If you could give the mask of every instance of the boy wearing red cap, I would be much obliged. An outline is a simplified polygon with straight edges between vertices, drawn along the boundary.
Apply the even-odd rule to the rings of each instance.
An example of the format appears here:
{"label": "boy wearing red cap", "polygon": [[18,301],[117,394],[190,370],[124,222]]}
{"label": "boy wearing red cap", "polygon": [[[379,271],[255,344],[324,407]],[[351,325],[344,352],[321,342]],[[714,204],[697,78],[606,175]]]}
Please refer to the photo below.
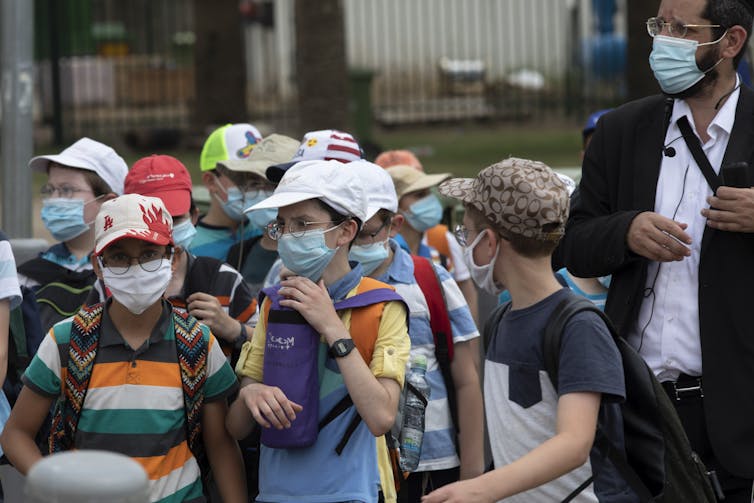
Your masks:
{"label": "boy wearing red cap", "polygon": [[122,453],[139,462],[149,476],[151,501],[203,501],[203,489],[198,461],[205,450],[224,501],[246,501],[239,450],[224,426],[228,396],[237,389],[237,380],[209,329],[188,314],[177,312],[162,297],[172,274],[173,256],[172,220],[161,199],[129,194],[104,203],[95,221],[94,269],[113,296],[104,303],[83,307],[76,315],[53,326],[24,374],[24,386],[0,440],[7,456],[18,470],[25,474],[42,456],[33,439],[52,404],[56,403],[49,441],[51,452],[79,449],[101,449]]}
{"label": "boy wearing red cap", "polygon": [[[224,353],[229,356],[238,352],[251,333],[250,323],[256,309],[256,301],[239,272],[220,260],[210,257],[197,257],[187,250],[195,233],[190,214],[192,183],[186,167],[176,158],[165,155],[153,155],[138,160],[132,167],[125,179],[125,194],[133,193],[160,198],[173,219],[173,236],[175,244],[174,272],[168,284],[165,296],[176,309],[188,312],[210,328],[219,341]],[[89,305],[107,298],[99,281],[98,287],[88,299]]]}

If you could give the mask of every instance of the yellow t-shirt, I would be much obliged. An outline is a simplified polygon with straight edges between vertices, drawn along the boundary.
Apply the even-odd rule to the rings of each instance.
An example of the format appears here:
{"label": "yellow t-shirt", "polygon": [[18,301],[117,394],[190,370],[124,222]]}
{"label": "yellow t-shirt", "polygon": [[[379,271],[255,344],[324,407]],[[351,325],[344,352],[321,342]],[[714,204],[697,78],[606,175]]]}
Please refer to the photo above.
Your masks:
{"label": "yellow t-shirt", "polygon": [[[395,379],[402,388],[404,383],[406,366],[409,356],[410,346],[405,305],[399,302],[387,302],[384,307],[371,361],[369,367],[375,377]],[[244,344],[235,370],[239,378],[248,377],[258,382],[263,382],[264,349],[266,344],[266,320],[260,315],[251,340]],[[376,438],[377,446],[378,465],[383,493],[386,503],[393,503],[397,501],[394,485],[391,462],[383,435]],[[351,310],[346,310],[341,313],[341,320],[346,328],[350,331]],[[348,292],[347,299],[357,293],[357,287]],[[265,304],[260,307],[260,314],[265,312]],[[270,302],[266,298],[264,303]]]}

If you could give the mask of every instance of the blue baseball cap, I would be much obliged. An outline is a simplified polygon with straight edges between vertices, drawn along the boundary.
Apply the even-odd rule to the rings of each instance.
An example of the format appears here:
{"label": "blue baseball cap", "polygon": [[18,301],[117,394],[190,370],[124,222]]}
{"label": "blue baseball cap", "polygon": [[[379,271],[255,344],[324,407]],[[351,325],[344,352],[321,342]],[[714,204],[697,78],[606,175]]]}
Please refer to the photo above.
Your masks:
{"label": "blue baseball cap", "polygon": [[597,123],[602,116],[607,113],[613,110],[612,108],[597,111],[593,113],[587,118],[586,122],[582,131],[582,138],[584,138],[595,131]]}

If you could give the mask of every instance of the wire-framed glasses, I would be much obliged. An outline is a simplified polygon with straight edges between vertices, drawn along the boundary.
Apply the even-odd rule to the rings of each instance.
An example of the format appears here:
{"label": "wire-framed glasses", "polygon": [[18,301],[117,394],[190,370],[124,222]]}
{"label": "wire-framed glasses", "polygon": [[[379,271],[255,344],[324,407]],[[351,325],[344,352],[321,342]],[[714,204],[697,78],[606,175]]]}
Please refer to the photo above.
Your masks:
{"label": "wire-framed glasses", "polygon": [[99,256],[101,266],[106,268],[112,273],[116,275],[124,275],[129,269],[135,260],[141,268],[147,272],[154,272],[160,269],[165,259],[169,261],[173,258],[171,254],[165,254],[157,250],[146,250],[137,257],[133,257],[121,252],[117,252],[109,256]]}
{"label": "wire-framed glasses", "polygon": [[308,221],[297,219],[293,219],[286,225],[285,223],[275,220],[267,224],[266,229],[267,234],[270,239],[277,241],[286,233],[298,238],[302,237],[307,231],[311,230],[310,227],[314,225],[320,225],[334,222],[333,220],[321,221]]}
{"label": "wire-framed glasses", "polygon": [[679,38],[685,38],[689,28],[718,28],[722,25],[714,24],[686,24],[676,20],[668,22],[659,17],[651,17],[646,21],[647,31],[652,38],[662,33],[663,29],[667,27],[669,36]]}

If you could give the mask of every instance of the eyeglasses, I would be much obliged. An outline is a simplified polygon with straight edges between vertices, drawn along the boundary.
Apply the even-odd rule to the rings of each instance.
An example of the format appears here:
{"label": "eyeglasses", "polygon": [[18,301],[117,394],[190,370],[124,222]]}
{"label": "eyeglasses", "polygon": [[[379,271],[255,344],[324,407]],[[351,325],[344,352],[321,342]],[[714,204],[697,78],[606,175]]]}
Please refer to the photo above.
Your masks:
{"label": "eyeglasses", "polygon": [[377,229],[372,232],[370,232],[364,229],[358,234],[356,240],[363,244],[373,244],[377,235],[384,229],[389,226],[392,222],[392,218],[386,218],[383,222]]}
{"label": "eyeglasses", "polygon": [[294,219],[290,221],[287,227],[284,223],[277,221],[272,221],[266,225],[266,230],[267,234],[272,240],[276,241],[282,237],[285,232],[297,238],[302,237],[307,231],[312,230],[309,226],[331,223],[336,223],[332,220],[324,221],[307,221]]}
{"label": "eyeglasses", "polygon": [[662,33],[663,29],[667,27],[669,36],[680,38],[684,38],[687,34],[688,28],[718,28],[722,25],[714,24],[685,24],[676,20],[668,22],[659,17],[652,17],[646,20],[646,24],[648,33],[653,38]]}
{"label": "eyeglasses", "polygon": [[462,224],[459,224],[455,226],[453,234],[458,244],[464,247],[467,246],[469,230]]}
{"label": "eyeglasses", "polygon": [[83,192],[92,192],[92,189],[83,189],[71,186],[65,185],[58,187],[53,186],[48,183],[40,188],[40,192],[41,196],[45,199],[52,198],[55,193],[57,192],[60,198],[68,199],[73,198],[76,193]]}
{"label": "eyeglasses", "polygon": [[110,256],[99,256],[101,266],[106,268],[115,275],[123,275],[129,270],[134,259],[145,272],[155,272],[162,266],[163,260],[172,260],[172,253],[165,254],[155,250],[145,250],[142,254],[137,257],[133,257],[121,252],[117,252]]}

